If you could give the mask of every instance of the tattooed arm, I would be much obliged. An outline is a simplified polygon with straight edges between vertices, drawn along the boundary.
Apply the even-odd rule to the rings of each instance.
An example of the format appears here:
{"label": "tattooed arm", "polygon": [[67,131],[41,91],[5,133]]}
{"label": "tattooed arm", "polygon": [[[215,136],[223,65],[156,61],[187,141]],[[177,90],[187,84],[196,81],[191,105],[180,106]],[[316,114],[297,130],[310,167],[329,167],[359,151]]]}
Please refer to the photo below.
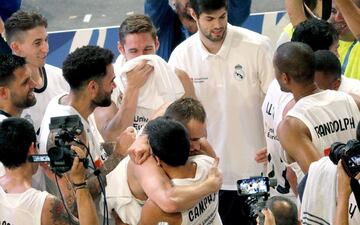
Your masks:
{"label": "tattooed arm", "polygon": [[73,225],[80,224],[77,218],[76,218],[71,214],[69,215],[66,211],[62,202],[54,196],[49,194],[46,199],[42,210],[41,217],[41,224],[44,225],[69,225],[69,224]]}

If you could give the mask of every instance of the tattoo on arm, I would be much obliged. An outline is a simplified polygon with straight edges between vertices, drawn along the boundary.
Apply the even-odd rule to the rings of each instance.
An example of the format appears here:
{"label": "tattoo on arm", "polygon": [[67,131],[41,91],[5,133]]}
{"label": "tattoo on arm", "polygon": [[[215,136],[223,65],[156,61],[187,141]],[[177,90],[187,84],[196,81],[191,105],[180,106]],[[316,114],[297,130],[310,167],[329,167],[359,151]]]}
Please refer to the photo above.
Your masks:
{"label": "tattoo on arm", "polygon": [[53,225],[63,225],[68,224],[75,225],[79,225],[79,223],[77,219],[67,213],[65,208],[62,202],[58,199],[54,199],[51,203],[50,209],[50,213]]}

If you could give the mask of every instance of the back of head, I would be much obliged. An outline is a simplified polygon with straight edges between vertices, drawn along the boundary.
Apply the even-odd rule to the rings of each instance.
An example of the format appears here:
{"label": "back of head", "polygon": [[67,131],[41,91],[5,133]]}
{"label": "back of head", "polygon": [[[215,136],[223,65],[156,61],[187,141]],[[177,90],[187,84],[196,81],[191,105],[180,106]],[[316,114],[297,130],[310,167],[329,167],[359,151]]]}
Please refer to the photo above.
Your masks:
{"label": "back of head", "polygon": [[170,166],[175,166],[173,167],[184,165],[188,159],[190,147],[189,137],[185,127],[180,123],[168,117],[159,117],[154,120],[149,121],[145,126],[144,131],[148,136],[149,141],[152,151],[152,153],[156,156],[162,161]]}
{"label": "back of head", "polygon": [[273,214],[275,219],[276,225],[295,225],[299,224],[298,221],[298,211],[296,206],[294,202],[285,197],[279,196],[274,196],[269,199],[266,204],[267,205],[265,206],[271,210]]}
{"label": "back of head", "polygon": [[313,18],[304,21],[297,25],[295,28],[291,41],[296,42],[302,42],[310,46],[313,51],[322,50],[326,50],[330,49],[330,46],[337,42],[339,38],[338,34],[334,26],[326,21]]}
{"label": "back of head", "polygon": [[199,17],[201,13],[210,13],[214,11],[218,10],[225,7],[226,9],[227,7],[227,1],[225,0],[190,0],[191,7],[194,11],[197,17]]}
{"label": "back of head", "polygon": [[36,144],[36,136],[33,125],[25,119],[21,118],[14,118],[16,117],[3,120],[0,124],[0,160],[6,168],[11,169],[17,168],[26,162],[29,148],[32,143]]}
{"label": "back of head", "polygon": [[0,55],[0,85],[2,86],[6,86],[15,78],[14,73],[17,69],[25,66],[26,62],[24,58],[14,55]]}
{"label": "back of head", "polygon": [[132,15],[127,17],[121,24],[119,30],[119,39],[121,44],[124,44],[126,35],[130,34],[145,33],[150,33],[154,40],[156,40],[156,29],[150,18],[148,16],[140,14],[135,14],[137,15]]}
{"label": "back of head", "polygon": [[276,51],[274,58],[274,63],[280,73],[285,73],[293,79],[297,84],[303,84],[314,83],[315,61],[314,53],[310,47],[306,44],[298,42],[288,42],[279,46]]}
{"label": "back of head", "polygon": [[341,77],[341,64],[339,60],[335,54],[328,50],[319,50],[314,53],[315,57],[315,70],[321,72],[326,76],[337,79]]}
{"label": "back of head", "polygon": [[201,103],[197,100],[192,98],[180,98],[169,105],[165,112],[164,116],[167,116],[172,118],[186,126],[190,120],[194,119],[202,123],[205,123],[206,117],[206,113],[204,108]]}
{"label": "back of head", "polygon": [[47,22],[46,18],[42,16],[42,15],[35,12],[25,11],[20,10],[20,11],[15,12],[11,17],[6,20],[5,25],[5,33],[8,44],[14,41],[21,41],[21,35],[22,33],[37,27],[40,26],[47,28]]}
{"label": "back of head", "polygon": [[86,85],[86,82],[92,79],[96,80],[103,78],[106,74],[107,70],[107,66],[111,64],[113,60],[114,56],[110,50],[106,49],[96,46],[83,46],[85,47],[78,48],[67,56],[63,63],[63,75],[66,80],[69,84],[72,90],[79,90]]}

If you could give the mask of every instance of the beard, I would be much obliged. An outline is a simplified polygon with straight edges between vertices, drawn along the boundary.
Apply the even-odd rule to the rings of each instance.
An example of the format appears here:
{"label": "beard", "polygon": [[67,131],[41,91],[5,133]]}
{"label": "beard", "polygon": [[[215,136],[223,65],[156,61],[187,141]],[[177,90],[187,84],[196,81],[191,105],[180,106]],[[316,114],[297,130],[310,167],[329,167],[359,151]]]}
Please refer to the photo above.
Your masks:
{"label": "beard", "polygon": [[21,98],[15,95],[12,95],[12,97],[13,105],[17,107],[18,108],[23,109],[28,108],[35,105],[37,101],[34,94],[32,93],[31,95],[30,93],[25,97],[27,98]]}
{"label": "beard", "polygon": [[226,33],[226,29],[225,27],[223,31],[222,31],[221,35],[217,36],[215,36],[213,35],[211,30],[209,31],[204,30],[201,26],[199,26],[200,32],[209,40],[213,42],[220,42],[224,40]]}
{"label": "beard", "polygon": [[96,98],[92,100],[92,104],[96,106],[102,107],[106,107],[110,106],[112,102],[111,97],[111,93],[107,93],[103,92],[101,94],[96,97]]}

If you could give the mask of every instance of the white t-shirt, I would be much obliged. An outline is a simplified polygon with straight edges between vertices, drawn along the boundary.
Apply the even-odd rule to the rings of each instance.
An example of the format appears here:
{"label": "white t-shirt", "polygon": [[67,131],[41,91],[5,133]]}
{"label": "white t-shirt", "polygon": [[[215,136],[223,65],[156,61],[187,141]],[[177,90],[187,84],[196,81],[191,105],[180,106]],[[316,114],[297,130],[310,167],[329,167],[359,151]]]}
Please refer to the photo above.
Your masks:
{"label": "white t-shirt", "polygon": [[[337,168],[328,157],[324,157],[319,160],[311,164],[309,168],[308,176],[303,196],[301,207],[301,216],[302,224],[332,224],[334,218],[336,213],[337,191]],[[352,192],[349,202],[349,225],[358,225],[360,222],[360,216],[354,196]]]}
{"label": "white t-shirt", "polygon": [[360,112],[353,98],[346,93],[337,91],[325,90],[320,92],[301,98],[288,113],[287,116],[289,116],[297,118],[305,124],[311,133],[312,142],[322,156],[328,155],[330,145],[335,142],[342,142],[346,143],[348,140],[356,138],[356,128],[360,119]]}
{"label": "white t-shirt", "polygon": [[22,193],[16,194],[9,193],[5,193],[2,187],[0,185],[0,220],[1,224],[20,225],[25,225],[23,224],[32,225],[41,225],[41,216],[44,203],[48,194],[47,192],[42,192],[35,189],[31,188]]}
{"label": "white t-shirt", "polygon": [[29,108],[23,110],[21,117],[25,118],[31,122],[34,126],[37,137],[40,134],[39,129],[47,106],[51,99],[56,96],[62,93],[67,92],[71,89],[68,84],[62,75],[62,69],[58,68],[51,65],[45,64],[43,71],[44,77],[44,84],[43,88],[34,90],[35,98],[36,96],[37,101],[35,105]]}
{"label": "white t-shirt", "polygon": [[[209,225],[223,225],[219,215],[218,210],[218,192],[210,194],[202,199],[194,206],[181,213],[182,215],[182,225],[196,225],[200,224]],[[195,184],[205,180],[207,178],[208,172],[212,165],[213,165],[214,159],[208,156],[204,155],[198,155],[189,157],[189,161],[197,163],[196,173],[194,178],[180,179],[172,179],[172,183],[176,186],[179,186]]]}
{"label": "white t-shirt", "polygon": [[272,64],[272,48],[268,38],[252,31],[228,24],[226,36],[221,48],[217,54],[210,54],[200,40],[199,33],[194,34],[175,48],[169,60],[170,64],[187,72],[194,83],[196,94],[204,106],[207,113],[207,121],[208,139],[220,157],[220,168],[223,172],[224,178],[222,189],[227,190],[236,190],[236,180],[261,174],[262,167],[254,161],[256,150],[265,146],[265,139],[263,133],[263,127],[261,107],[265,94],[269,85],[274,78],[274,72]]}
{"label": "white t-shirt", "polygon": [[128,61],[127,62],[121,54],[117,59],[114,65],[115,74],[116,74],[115,82],[117,86],[113,92],[112,99],[119,108],[121,104],[121,97],[119,98],[124,92],[127,85],[126,73],[130,71],[143,60],[147,60],[149,64],[154,67],[154,71],[143,86],[140,89],[134,121],[133,127],[138,131],[140,130],[142,126],[146,123],[156,110],[164,104],[168,102],[172,102],[184,95],[184,89],[180,80],[176,74],[175,69],[160,57],[156,55],[142,55]]}
{"label": "white t-shirt", "polygon": [[270,85],[267,92],[262,106],[262,110],[264,123],[264,129],[266,140],[266,145],[268,154],[267,171],[267,175],[269,178],[273,178],[277,180],[277,186],[271,189],[271,196],[281,195],[291,197],[295,200],[295,195],[292,191],[289,183],[286,177],[286,172],[287,168],[286,165],[281,158],[283,150],[277,136],[277,128],[279,124],[282,120],[283,114],[284,109],[289,102],[293,99],[292,93],[288,93],[281,91],[278,81],[275,78]]}

